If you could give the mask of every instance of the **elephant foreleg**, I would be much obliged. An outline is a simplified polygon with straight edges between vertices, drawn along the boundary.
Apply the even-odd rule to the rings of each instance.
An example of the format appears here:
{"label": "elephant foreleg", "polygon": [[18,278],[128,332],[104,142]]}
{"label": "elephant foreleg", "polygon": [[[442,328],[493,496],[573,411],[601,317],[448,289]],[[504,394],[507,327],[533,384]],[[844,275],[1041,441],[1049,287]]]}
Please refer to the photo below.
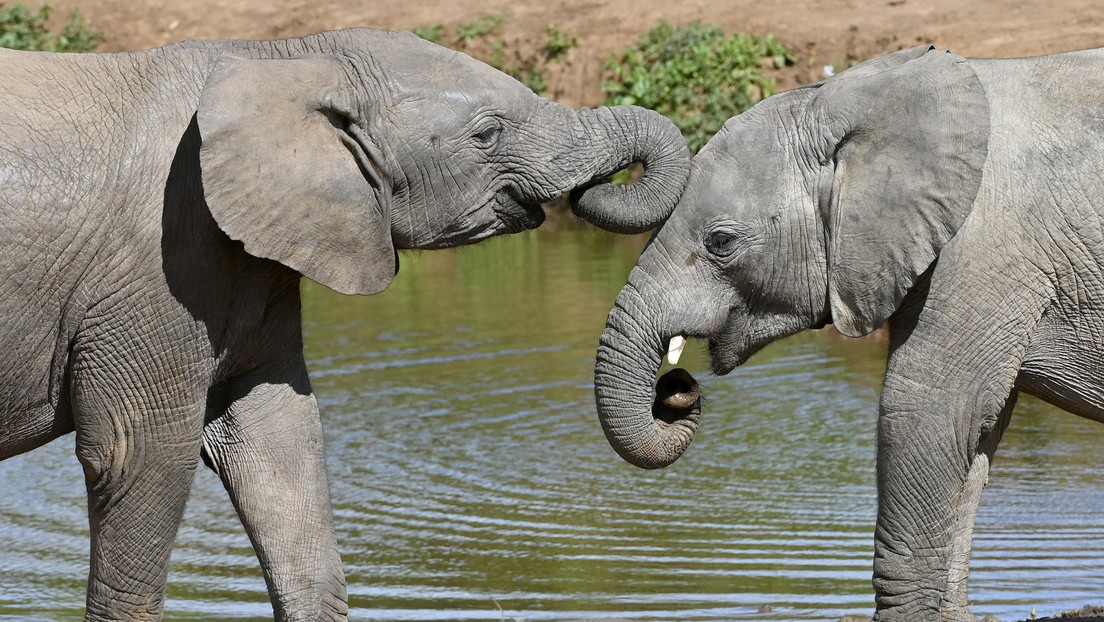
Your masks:
{"label": "elephant foreleg", "polygon": [[948,586],[942,606],[942,610],[954,612],[952,619],[956,616],[973,621],[973,616],[968,611],[968,580],[973,531],[982,492],[988,481],[989,471],[999,442],[1009,422],[1018,395],[1013,392],[992,426],[985,426],[979,432],[979,437],[973,460],[964,482],[960,498],[961,507],[958,516],[958,521],[954,524],[951,541],[950,568],[948,576]]}
{"label": "elephant foreleg", "polygon": [[260,373],[231,384],[224,397],[212,401],[203,435],[204,452],[210,466],[218,473],[231,498],[260,559],[277,620],[345,620],[348,609],[344,577],[333,531],[329,493],[324,464],[322,429],[317,405],[306,378],[306,369],[300,364],[289,383],[286,375]]}
{"label": "elephant foreleg", "polygon": [[1003,403],[986,404],[985,400],[968,399],[987,392],[929,387],[923,390],[888,376],[879,423],[879,512],[876,533],[874,575],[879,622],[973,622],[977,619],[968,611],[967,588],[973,529],[982,491],[987,482],[990,464],[1015,402],[1015,393],[1009,388]]}

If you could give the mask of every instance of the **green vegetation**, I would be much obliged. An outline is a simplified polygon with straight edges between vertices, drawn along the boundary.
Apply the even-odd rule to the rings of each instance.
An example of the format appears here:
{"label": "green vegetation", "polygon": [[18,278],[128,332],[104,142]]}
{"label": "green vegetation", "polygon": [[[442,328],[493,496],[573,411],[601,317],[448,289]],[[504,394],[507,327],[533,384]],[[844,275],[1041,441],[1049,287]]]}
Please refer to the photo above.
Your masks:
{"label": "green vegetation", "polygon": [[780,68],[795,62],[795,55],[771,35],[763,39],[739,34],[726,37],[720,28],[695,22],[682,26],[661,22],[621,55],[612,57],[605,63],[611,78],[603,82],[603,91],[607,94],[606,105],[638,105],[654,109],[670,118],[686,136],[692,152],[696,152],[731,117],[742,112],[761,99],[773,94],[775,81],[763,75],[763,68]]}
{"label": "green vegetation", "polygon": [[578,45],[578,40],[576,36],[568,35],[556,24],[549,24],[546,29],[547,37],[544,45],[544,49],[546,60],[550,61],[558,59],[562,57],[569,51]]}
{"label": "green vegetation", "polygon": [[439,23],[426,27],[414,28],[411,32],[417,36],[432,43],[439,45],[444,45],[444,31],[445,27],[443,23]]}
{"label": "green vegetation", "polygon": [[[731,117],[742,112],[774,90],[774,80],[763,75],[764,69],[777,69],[795,62],[794,54],[771,35],[761,38],[738,34],[726,36],[720,28],[695,22],[683,26],[661,22],[620,55],[611,57],[605,65],[610,78],[602,83],[606,105],[633,104],[655,109],[673,120],[687,138],[694,153]],[[540,95],[548,89],[546,75],[551,63],[560,62],[569,51],[578,46],[578,39],[555,24],[547,25],[545,41],[536,49],[523,49],[518,45],[510,45],[499,35],[509,18],[503,14],[486,14],[458,27],[450,34],[442,23],[412,30],[415,34],[429,41],[465,52],[514,77]],[[628,174],[622,174],[617,180],[624,181]]]}
{"label": "green vegetation", "polygon": [[516,67],[504,67],[495,66],[512,75],[535,92],[542,95],[548,88],[544,75],[550,63],[559,61],[573,48],[579,43],[576,36],[566,34],[557,24],[549,24],[546,29],[547,37],[542,50],[543,56],[536,54],[518,55],[519,63]]}
{"label": "green vegetation", "polygon": [[[505,41],[495,40],[489,43],[489,52],[486,62],[493,67],[510,75],[528,87],[536,93],[543,94],[548,85],[543,76],[545,65],[532,54],[525,55],[521,50],[507,51]],[[507,60],[512,56],[513,62]]]}
{"label": "green vegetation", "polygon": [[557,61],[578,44],[577,37],[569,35],[553,23],[546,28],[547,38],[540,50],[526,50],[510,46],[499,37],[501,29],[508,22],[508,16],[503,14],[485,14],[468,23],[457,26],[451,37],[446,31],[445,25],[440,23],[430,26],[412,29],[414,34],[430,42],[462,51],[477,57],[493,67],[514,77],[538,94],[543,94],[548,86],[544,76],[549,64]]}
{"label": "green vegetation", "polygon": [[54,34],[48,32],[46,24],[51,8],[48,4],[41,4],[37,11],[31,12],[22,3],[0,4],[0,47],[22,50],[30,50],[60,52],[87,52],[92,50],[103,38],[101,33],[88,25],[79,11],[73,11],[70,15],[70,22],[63,27],[60,33]]}
{"label": "green vegetation", "polygon": [[457,37],[464,41],[469,41],[497,34],[502,25],[507,21],[507,17],[503,14],[488,14],[479,17],[467,24],[462,25],[457,28]]}

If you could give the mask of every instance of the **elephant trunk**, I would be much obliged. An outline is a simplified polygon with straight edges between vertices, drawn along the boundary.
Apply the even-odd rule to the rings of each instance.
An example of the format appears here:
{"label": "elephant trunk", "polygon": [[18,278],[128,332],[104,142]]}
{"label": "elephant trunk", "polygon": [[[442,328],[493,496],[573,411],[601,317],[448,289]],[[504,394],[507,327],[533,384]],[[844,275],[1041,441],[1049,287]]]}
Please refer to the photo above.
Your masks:
{"label": "elephant trunk", "polygon": [[595,391],[599,420],[610,444],[623,459],[638,467],[648,469],[663,468],[677,460],[689,445],[698,427],[700,418],[700,401],[696,381],[681,368],[669,372],[655,386],[655,375],[661,364],[667,337],[658,330],[646,325],[634,314],[646,308],[637,290],[629,285],[619,295],[600,340],[595,369]]}
{"label": "elephant trunk", "polygon": [[[622,234],[641,233],[655,228],[669,216],[679,198],[689,176],[690,156],[685,140],[675,125],[655,111],[635,106],[615,106],[575,111],[575,126],[594,148],[578,150],[576,157],[586,159],[578,163],[582,177],[571,195],[572,209],[578,216],[603,229]],[[612,184],[608,177],[634,163],[642,163],[645,171],[642,178],[634,184],[622,186]]]}

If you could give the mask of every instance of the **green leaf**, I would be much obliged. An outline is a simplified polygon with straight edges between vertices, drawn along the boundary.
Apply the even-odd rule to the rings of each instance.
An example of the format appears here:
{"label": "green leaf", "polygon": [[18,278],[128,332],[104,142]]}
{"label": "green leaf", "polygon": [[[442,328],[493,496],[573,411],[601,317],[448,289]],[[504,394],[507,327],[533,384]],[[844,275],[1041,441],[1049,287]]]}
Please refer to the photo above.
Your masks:
{"label": "green leaf", "polygon": [[55,35],[48,32],[46,23],[52,8],[47,4],[41,4],[36,12],[30,12],[20,3],[13,3],[0,6],[0,47],[22,50],[62,52],[89,52],[102,40],[102,33],[86,24],[80,11],[73,11],[70,15],[70,22],[63,27],[61,33]]}
{"label": "green leaf", "polygon": [[606,105],[622,104],[629,100],[636,104],[654,109],[668,116],[684,133],[692,151],[696,152],[730,117],[743,111],[774,90],[773,80],[763,77],[761,68],[769,62],[778,67],[795,62],[794,55],[770,34],[764,39],[738,34],[726,37],[720,28],[696,22],[680,26],[661,22],[620,55],[610,55],[605,64],[607,78],[601,87],[607,96]]}

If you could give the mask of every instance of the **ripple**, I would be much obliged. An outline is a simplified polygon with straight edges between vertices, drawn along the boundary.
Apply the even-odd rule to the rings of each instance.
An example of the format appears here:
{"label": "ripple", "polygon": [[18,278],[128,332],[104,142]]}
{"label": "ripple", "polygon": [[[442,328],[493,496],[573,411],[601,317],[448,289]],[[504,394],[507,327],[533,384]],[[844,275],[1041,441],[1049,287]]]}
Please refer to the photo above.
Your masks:
{"label": "ripple", "polygon": [[[409,286],[399,280],[380,297],[344,298],[304,286],[309,364],[324,423],[335,523],[349,583],[353,620],[574,620],[622,617],[642,621],[810,621],[872,611],[871,567],[875,513],[875,422],[884,348],[809,333],[775,344],[726,377],[696,372],[708,402],[701,430],[688,452],[666,471],[642,471],[623,463],[607,445],[594,414],[593,357],[603,318],[620,283],[578,283],[578,273],[611,274],[610,265],[580,266],[554,288],[540,281],[575,249],[557,247],[525,273],[506,301],[495,278],[476,291],[461,288],[461,278],[414,270]],[[1104,467],[1086,461],[1104,441],[1102,429],[1024,399],[999,451],[979,515],[971,578],[975,612],[1010,620],[1096,601],[1102,588],[1098,560],[1104,557]],[[0,619],[72,619],[83,605],[88,545],[81,472],[69,440],[0,464]],[[183,620],[272,618],[259,565],[217,477],[204,470],[198,473],[172,558],[167,618]],[[702,344],[692,342],[683,357],[688,370],[709,368]]]}

